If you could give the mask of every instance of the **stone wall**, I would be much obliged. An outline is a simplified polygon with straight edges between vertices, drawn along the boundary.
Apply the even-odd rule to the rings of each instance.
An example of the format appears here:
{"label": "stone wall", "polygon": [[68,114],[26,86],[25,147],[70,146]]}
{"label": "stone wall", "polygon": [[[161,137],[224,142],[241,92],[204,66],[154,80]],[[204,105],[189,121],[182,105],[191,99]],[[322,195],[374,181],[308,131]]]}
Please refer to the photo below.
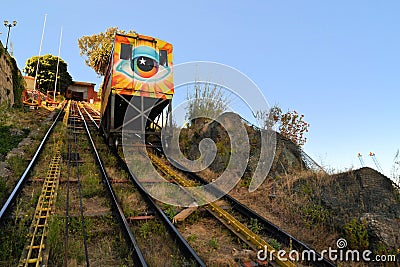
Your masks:
{"label": "stone wall", "polygon": [[335,227],[341,228],[353,219],[367,224],[367,228],[369,241],[369,249],[376,251],[383,245],[387,249],[396,249],[400,247],[400,202],[399,193],[392,183],[390,179],[377,171],[367,167],[343,173],[332,176],[326,179],[326,185],[320,186],[321,192],[320,200],[316,197],[316,202],[322,203],[332,216],[332,221]]}
{"label": "stone wall", "polygon": [[12,70],[8,60],[9,55],[8,54],[5,50],[1,42],[0,43],[0,105],[7,103],[8,106],[12,106],[14,103],[13,82],[12,75]]}

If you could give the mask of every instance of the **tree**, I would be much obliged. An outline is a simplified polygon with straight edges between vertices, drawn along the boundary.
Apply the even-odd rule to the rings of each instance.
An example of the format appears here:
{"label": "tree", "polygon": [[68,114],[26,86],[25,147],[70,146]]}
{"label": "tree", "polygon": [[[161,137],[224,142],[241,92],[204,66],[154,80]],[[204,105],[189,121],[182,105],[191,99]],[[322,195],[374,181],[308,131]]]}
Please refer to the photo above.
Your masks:
{"label": "tree", "polygon": [[[39,69],[37,74],[36,85],[39,90],[44,93],[54,90],[56,74],[57,70],[58,57],[48,54],[41,56],[34,56],[28,59],[24,68],[24,72],[28,75],[34,77],[36,76],[36,69],[39,61]],[[71,75],[67,72],[67,63],[60,58],[57,82],[57,89],[60,93],[64,93],[67,87],[72,83],[72,79]]]}
{"label": "tree", "polygon": [[195,82],[192,92],[188,90],[187,98],[188,102],[186,118],[190,121],[194,121],[199,118],[203,118],[206,120],[210,118],[215,118],[227,110],[230,103],[229,97],[223,92],[221,87],[217,85],[212,85],[208,83]]}
{"label": "tree", "polygon": [[266,129],[272,129],[280,120],[282,113],[282,111],[280,107],[276,104],[268,110],[258,110],[254,115],[256,119],[261,120],[263,128]]}
{"label": "tree", "polygon": [[277,105],[275,105],[268,110],[260,110],[255,113],[254,116],[263,123],[263,129],[272,129],[277,124],[280,133],[287,138],[294,142],[296,145],[301,146],[305,144],[307,140],[304,135],[308,130],[310,124],[303,120],[304,115],[300,115],[295,111],[289,111],[283,115],[281,108]]}
{"label": "tree", "polygon": [[105,75],[113,44],[114,38],[116,33],[124,34],[136,34],[136,31],[131,30],[127,33],[122,30],[120,30],[116,27],[110,27],[104,32],[99,33],[88,36],[83,36],[78,39],[78,46],[80,50],[80,55],[86,57],[85,60],[86,65],[92,68],[98,75],[103,76]]}
{"label": "tree", "polygon": [[304,137],[304,133],[308,132],[308,128],[311,125],[303,120],[304,116],[299,114],[294,110],[295,111],[289,111],[281,116],[279,130],[281,134],[292,141],[299,146],[301,146],[305,144],[307,140],[308,139]]}

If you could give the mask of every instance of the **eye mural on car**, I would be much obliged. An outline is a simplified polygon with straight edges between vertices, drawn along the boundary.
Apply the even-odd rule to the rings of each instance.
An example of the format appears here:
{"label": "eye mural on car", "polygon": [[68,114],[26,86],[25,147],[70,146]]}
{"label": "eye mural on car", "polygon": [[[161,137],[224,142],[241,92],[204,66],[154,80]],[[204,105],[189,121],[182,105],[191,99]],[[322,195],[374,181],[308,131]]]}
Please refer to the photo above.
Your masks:
{"label": "eye mural on car", "polygon": [[[132,50],[130,60],[130,65],[127,57],[117,65],[117,71],[121,72],[130,77],[140,81],[147,81],[151,78],[156,80],[160,80],[164,78],[170,74],[171,70],[166,62],[160,64],[160,57],[159,53],[153,47],[141,45],[136,47]],[[163,59],[164,61],[167,59]]]}
{"label": "eye mural on car", "polygon": [[145,78],[149,78],[153,76],[157,73],[158,69],[158,63],[156,60],[149,57],[144,56],[140,56],[133,59],[132,62],[133,68],[132,66],[133,71],[141,77]]}
{"label": "eye mural on car", "polygon": [[156,50],[151,47],[147,46],[139,46],[134,48],[132,52],[132,56],[131,67],[135,74],[136,74],[143,78],[150,78],[154,76],[158,72],[159,62],[159,55]]}

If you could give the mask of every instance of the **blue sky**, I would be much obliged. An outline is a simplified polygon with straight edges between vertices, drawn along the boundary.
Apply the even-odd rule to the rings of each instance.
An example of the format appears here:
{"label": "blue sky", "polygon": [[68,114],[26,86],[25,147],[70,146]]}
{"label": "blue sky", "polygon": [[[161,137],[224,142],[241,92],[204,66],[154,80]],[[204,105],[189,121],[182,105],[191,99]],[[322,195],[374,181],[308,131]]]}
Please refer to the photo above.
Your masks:
{"label": "blue sky", "polygon": [[[366,165],[374,167],[372,160],[368,155],[371,150],[375,153],[387,176],[389,175],[395,153],[400,146],[398,135],[400,128],[398,120],[399,115],[400,87],[400,1],[346,1],[296,0],[198,1],[52,1],[42,0],[38,1],[9,1],[0,8],[0,20],[18,20],[18,25],[11,29],[10,41],[13,45],[14,55],[21,70],[29,57],[38,54],[44,16],[48,14],[42,52],[57,55],[60,30],[63,26],[63,41],[60,56],[68,63],[69,71],[74,80],[93,82],[99,84],[101,80],[84,62],[80,56],[77,41],[79,37],[100,32],[113,25],[125,30],[133,29],[142,34],[153,36],[171,42],[174,46],[174,64],[198,60],[213,61],[229,65],[243,72],[257,84],[271,104],[279,104],[283,110],[294,109],[305,115],[305,119],[311,124],[305,151],[317,161],[328,167],[341,170],[360,166],[357,156],[358,151],[363,154]],[[5,45],[7,29],[2,26],[0,38]]]}

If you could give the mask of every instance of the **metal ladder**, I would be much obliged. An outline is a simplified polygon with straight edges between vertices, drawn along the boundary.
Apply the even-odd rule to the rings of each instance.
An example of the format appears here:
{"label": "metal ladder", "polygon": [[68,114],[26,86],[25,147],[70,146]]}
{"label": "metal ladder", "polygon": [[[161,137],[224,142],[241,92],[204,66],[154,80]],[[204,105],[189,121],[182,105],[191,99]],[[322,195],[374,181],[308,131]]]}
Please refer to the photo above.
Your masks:
{"label": "metal ladder", "polygon": [[45,248],[45,239],[47,235],[48,227],[48,221],[54,207],[59,182],[61,157],[60,152],[60,141],[56,146],[53,157],[50,162],[48,172],[43,184],[41,194],[38,201],[30,230],[30,239],[25,247],[20,261],[19,266],[40,266],[43,261],[43,251]]}

